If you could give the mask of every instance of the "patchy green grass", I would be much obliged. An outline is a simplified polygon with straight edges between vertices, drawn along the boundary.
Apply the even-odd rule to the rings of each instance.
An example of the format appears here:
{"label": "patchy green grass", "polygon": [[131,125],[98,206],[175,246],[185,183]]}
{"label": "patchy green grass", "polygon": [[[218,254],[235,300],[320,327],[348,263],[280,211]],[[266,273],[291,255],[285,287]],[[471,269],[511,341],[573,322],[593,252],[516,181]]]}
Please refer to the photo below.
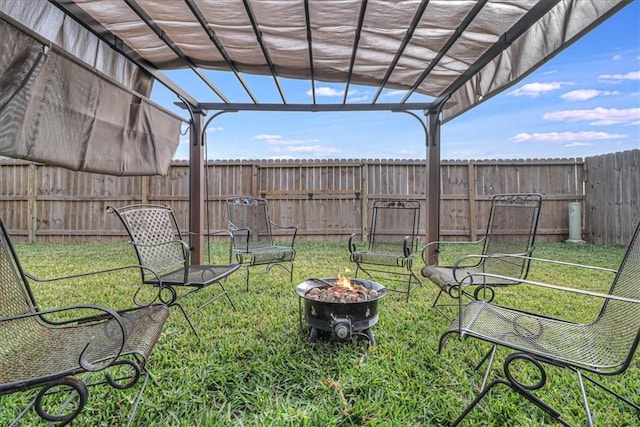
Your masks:
{"label": "patchy green grass", "polygon": [[[430,307],[437,290],[426,279],[407,304],[401,294],[390,293],[379,302],[379,323],[373,327],[377,344],[372,346],[362,339],[348,345],[334,342],[307,343],[307,328],[300,323],[299,300],[294,291],[296,284],[309,277],[330,277],[351,269],[346,244],[299,243],[293,283],[289,283],[286,273],[275,267],[267,276],[258,268],[252,269],[250,291],[246,293],[242,269],[225,284],[239,309],[235,311],[222,299],[193,316],[202,339],[197,341],[179,311],[174,308],[148,364],[159,385],[149,384],[133,424],[144,426],[430,426],[443,425],[455,418],[476,394],[483,375],[473,369],[489,346],[475,340],[449,340],[441,355],[437,353],[438,339],[450,323]],[[17,244],[17,250],[26,269],[37,276],[48,277],[136,263],[130,246],[119,244]],[[43,308],[87,302],[125,308],[138,284],[137,271],[109,275],[107,281],[85,278],[72,281],[34,285],[34,291]],[[554,425],[553,419],[506,387],[497,387],[471,414],[463,425]],[[517,303],[545,313],[585,319],[593,317],[597,304],[524,286],[500,290],[497,297],[501,303]],[[79,426],[122,426],[137,390],[114,390],[107,387],[93,387],[87,407],[73,424]],[[585,419],[575,379],[569,372],[549,367],[549,383],[539,395],[562,411],[569,423],[583,426]],[[540,244],[536,256],[617,268],[625,248],[584,245]],[[598,425],[637,425],[640,421],[635,411],[588,385],[591,406]],[[612,277],[534,265],[529,278],[566,285],[578,285],[606,292]],[[606,379],[606,383],[638,402],[640,390],[640,371],[636,360],[623,376]],[[29,393],[0,396],[0,425],[4,425],[25,406]],[[228,247],[216,243],[213,248],[217,260],[224,259]],[[31,411],[22,426],[42,425]],[[444,250],[442,258],[452,261],[464,253]],[[507,350],[500,350],[494,369],[499,369]],[[194,299],[204,298],[207,290],[197,294]]]}

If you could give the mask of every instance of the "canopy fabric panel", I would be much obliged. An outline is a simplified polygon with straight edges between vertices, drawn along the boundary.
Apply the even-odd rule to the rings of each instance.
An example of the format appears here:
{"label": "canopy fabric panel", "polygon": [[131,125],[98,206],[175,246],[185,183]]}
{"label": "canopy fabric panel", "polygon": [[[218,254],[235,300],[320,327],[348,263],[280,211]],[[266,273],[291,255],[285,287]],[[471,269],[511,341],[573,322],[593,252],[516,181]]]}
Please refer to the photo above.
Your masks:
{"label": "canopy fabric panel", "polygon": [[525,32],[470,79],[459,89],[452,94],[445,107],[445,113],[450,118],[460,114],[506,89],[533,71],[581,36],[606,17],[619,2],[574,0],[570,1],[562,1],[537,21]]}
{"label": "canopy fabric panel", "polygon": [[54,45],[45,45],[21,30],[0,13],[0,36],[3,46],[0,56],[0,154],[77,170],[116,175],[141,175],[166,174],[179,141],[181,122],[180,118],[154,105],[148,100],[94,70]]}
{"label": "canopy fabric panel", "polygon": [[132,90],[146,97],[150,96],[153,81],[153,77],[122,55],[116,52],[106,43],[90,33],[77,22],[69,18],[60,10],[45,0],[29,0],[25,1],[7,0],[0,0],[0,11],[10,17],[38,35],[63,49],[92,67],[114,79]]}
{"label": "canopy fabric panel", "polygon": [[[382,89],[397,89],[407,91],[403,103],[415,92],[431,98],[436,106],[445,101],[442,118],[447,121],[512,85],[631,0],[322,0],[126,0],[49,0],[106,38],[119,40],[139,58],[159,70],[183,68],[231,71],[243,82],[241,73],[272,76],[277,86],[279,78],[289,78],[345,84],[345,101],[349,102],[347,92],[350,83],[378,87],[375,103]],[[287,104],[286,95],[280,89],[283,104]],[[224,94],[218,94],[224,103],[229,102]],[[259,103],[250,92],[250,87],[246,89],[253,101]]]}

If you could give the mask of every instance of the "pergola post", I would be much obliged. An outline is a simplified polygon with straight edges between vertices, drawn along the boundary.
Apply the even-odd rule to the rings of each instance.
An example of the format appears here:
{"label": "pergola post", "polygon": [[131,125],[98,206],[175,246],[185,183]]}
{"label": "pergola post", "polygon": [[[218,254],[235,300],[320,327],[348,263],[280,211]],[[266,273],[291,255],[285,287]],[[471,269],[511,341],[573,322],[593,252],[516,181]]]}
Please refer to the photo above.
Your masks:
{"label": "pergola post", "polygon": [[[427,119],[426,158],[426,207],[425,212],[426,216],[425,221],[426,243],[433,242],[439,240],[439,223],[440,201],[440,131],[441,127],[440,114],[440,109],[430,110],[426,111]],[[433,245],[428,248],[425,257],[426,265],[437,264],[437,248]]]}
{"label": "pergola post", "polygon": [[202,111],[195,111],[191,114],[190,129],[190,158],[189,165],[190,177],[189,181],[190,185],[189,194],[189,223],[191,254],[191,263],[194,265],[202,265],[204,257],[203,257],[205,221],[205,208],[204,204],[205,196],[204,191],[205,187],[204,183],[205,175],[204,170],[206,158],[204,160],[204,146],[202,137],[203,119],[204,115]]}

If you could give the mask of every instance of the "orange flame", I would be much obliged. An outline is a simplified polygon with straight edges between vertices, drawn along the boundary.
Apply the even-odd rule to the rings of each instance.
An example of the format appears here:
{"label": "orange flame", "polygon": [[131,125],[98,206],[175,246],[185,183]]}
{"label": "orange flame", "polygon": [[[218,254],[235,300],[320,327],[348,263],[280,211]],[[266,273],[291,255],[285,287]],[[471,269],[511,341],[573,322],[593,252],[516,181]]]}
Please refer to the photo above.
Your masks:
{"label": "orange flame", "polygon": [[349,278],[341,274],[339,274],[335,284],[338,286],[347,288],[351,290],[354,289],[354,288]]}

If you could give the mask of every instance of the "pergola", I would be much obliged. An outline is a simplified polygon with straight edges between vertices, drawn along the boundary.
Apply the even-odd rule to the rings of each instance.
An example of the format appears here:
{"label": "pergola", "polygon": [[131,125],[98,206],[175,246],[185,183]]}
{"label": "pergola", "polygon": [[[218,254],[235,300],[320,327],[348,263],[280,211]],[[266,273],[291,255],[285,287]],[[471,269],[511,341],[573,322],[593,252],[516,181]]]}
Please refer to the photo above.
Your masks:
{"label": "pergola", "polygon": [[[633,0],[160,0],[0,0],[0,154],[81,170],[119,175],[165,174],[179,140],[180,118],[148,100],[154,81],[174,92],[190,118],[190,230],[201,237],[204,226],[204,128],[216,114],[233,111],[404,111],[419,119],[425,131],[427,175],[426,241],[438,240],[440,137],[441,125],[511,86]],[[211,90],[209,94],[191,94],[171,80],[163,70],[186,70]],[[289,103],[281,79],[308,80],[312,92],[309,104]],[[277,91],[279,103],[261,103],[246,78],[249,74],[266,76]],[[318,103],[315,86],[322,81],[344,84],[343,101],[337,104]],[[209,70],[231,73],[243,90],[242,98],[232,99],[216,82]],[[368,103],[348,99],[351,85],[375,86],[376,93]],[[384,90],[404,90],[402,99],[395,103],[378,102]],[[193,262],[202,262],[202,240],[193,242]]]}

